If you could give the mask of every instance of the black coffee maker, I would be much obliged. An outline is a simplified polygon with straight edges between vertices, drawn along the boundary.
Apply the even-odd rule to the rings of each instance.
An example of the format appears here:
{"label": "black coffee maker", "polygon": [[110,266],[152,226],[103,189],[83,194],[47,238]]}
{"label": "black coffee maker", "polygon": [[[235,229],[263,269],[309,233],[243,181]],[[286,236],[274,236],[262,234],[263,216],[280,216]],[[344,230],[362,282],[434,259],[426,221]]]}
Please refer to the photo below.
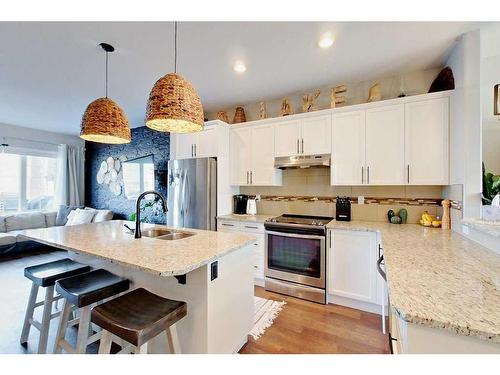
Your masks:
{"label": "black coffee maker", "polygon": [[233,198],[233,213],[236,214],[246,214],[247,210],[247,207],[248,195],[241,194],[239,195],[234,195]]}
{"label": "black coffee maker", "polygon": [[349,197],[341,197],[337,196],[336,201],[336,220],[339,221],[350,221],[351,219],[351,202]]}

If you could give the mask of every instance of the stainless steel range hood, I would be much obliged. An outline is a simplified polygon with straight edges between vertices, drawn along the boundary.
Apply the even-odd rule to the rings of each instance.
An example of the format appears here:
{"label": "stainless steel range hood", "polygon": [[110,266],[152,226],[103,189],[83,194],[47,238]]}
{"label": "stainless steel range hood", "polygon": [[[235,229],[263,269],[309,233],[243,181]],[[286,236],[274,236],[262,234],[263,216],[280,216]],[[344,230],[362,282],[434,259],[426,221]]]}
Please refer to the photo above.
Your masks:
{"label": "stainless steel range hood", "polygon": [[306,155],[286,157],[276,157],[274,161],[274,167],[280,169],[284,169],[323,168],[330,168],[330,161],[331,157],[330,154],[318,154],[316,155]]}

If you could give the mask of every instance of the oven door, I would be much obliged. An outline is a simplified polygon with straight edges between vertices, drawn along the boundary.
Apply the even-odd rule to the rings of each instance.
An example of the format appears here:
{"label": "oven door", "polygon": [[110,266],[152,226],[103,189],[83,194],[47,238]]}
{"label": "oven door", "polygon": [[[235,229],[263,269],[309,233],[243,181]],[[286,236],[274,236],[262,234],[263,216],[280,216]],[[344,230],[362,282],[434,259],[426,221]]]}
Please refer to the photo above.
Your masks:
{"label": "oven door", "polygon": [[274,231],[266,231],[266,247],[265,270],[265,276],[287,281],[289,281],[320,288],[325,288],[325,269],[326,265],[325,256],[325,247],[326,241],[325,236],[304,234],[286,233]]}

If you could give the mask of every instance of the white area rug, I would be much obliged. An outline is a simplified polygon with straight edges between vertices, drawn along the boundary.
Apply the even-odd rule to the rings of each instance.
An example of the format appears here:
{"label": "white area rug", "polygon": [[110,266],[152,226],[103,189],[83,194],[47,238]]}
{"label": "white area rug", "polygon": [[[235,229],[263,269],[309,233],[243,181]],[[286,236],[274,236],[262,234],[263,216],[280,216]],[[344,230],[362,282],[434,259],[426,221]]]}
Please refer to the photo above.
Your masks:
{"label": "white area rug", "polygon": [[249,334],[256,340],[262,335],[263,335],[266,329],[270,327],[283,308],[286,303],[285,301],[277,301],[269,300],[255,296],[254,299],[254,325],[252,329]]}

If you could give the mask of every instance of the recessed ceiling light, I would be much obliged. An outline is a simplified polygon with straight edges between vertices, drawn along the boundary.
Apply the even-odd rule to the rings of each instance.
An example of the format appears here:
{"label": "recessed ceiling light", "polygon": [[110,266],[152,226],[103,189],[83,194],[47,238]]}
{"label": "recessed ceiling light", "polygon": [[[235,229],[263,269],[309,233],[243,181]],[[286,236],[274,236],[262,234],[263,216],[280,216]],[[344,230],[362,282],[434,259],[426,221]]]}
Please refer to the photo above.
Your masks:
{"label": "recessed ceiling light", "polygon": [[324,34],[318,42],[318,46],[323,49],[325,49],[330,47],[333,45],[334,41],[333,37],[329,34]]}
{"label": "recessed ceiling light", "polygon": [[246,70],[247,69],[245,64],[241,61],[237,61],[234,65],[233,68],[235,72],[240,73],[240,74],[245,72]]}

